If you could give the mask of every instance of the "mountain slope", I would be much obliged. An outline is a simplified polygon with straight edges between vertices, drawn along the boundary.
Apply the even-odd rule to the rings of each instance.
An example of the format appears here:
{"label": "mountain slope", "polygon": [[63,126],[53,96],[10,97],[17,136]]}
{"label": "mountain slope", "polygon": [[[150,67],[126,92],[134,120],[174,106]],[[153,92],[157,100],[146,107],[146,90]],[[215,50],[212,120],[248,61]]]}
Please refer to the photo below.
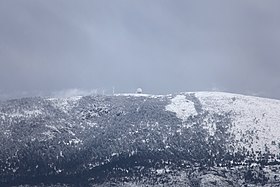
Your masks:
{"label": "mountain slope", "polygon": [[127,94],[111,96],[93,96],[65,98],[27,98],[2,102],[0,106],[0,186],[7,186],[110,186],[114,185],[121,186],[163,186],[229,186],[262,185],[275,186],[279,183],[280,139],[279,127],[280,117],[280,101],[234,94],[214,92],[198,92],[173,95],[158,96],[141,94]]}

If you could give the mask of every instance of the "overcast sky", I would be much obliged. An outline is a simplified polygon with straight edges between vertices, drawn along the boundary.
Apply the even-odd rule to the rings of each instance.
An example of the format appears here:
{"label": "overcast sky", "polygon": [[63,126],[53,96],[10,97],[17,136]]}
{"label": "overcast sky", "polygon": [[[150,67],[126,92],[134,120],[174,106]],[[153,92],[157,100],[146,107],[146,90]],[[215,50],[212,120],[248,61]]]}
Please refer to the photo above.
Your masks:
{"label": "overcast sky", "polygon": [[247,94],[280,99],[280,0],[274,0],[105,0],[0,0],[0,94],[2,98],[14,96],[20,94],[24,95],[28,94],[35,95],[53,92],[60,93],[64,90],[77,91],[82,90],[105,89],[109,95],[114,85],[116,92],[134,92],[137,87],[142,87],[144,92],[148,93],[161,94],[185,91],[204,91],[215,90]]}

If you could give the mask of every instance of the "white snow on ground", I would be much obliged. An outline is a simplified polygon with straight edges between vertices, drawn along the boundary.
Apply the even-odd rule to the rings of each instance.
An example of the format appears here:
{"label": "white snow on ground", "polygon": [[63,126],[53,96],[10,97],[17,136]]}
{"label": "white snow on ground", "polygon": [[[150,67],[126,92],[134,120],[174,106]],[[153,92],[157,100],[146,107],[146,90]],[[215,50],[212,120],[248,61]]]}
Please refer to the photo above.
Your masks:
{"label": "white snow on ground", "polygon": [[65,144],[70,145],[75,145],[83,143],[84,142],[80,139],[76,137],[76,138],[70,140]]}
{"label": "white snow on ground", "polygon": [[17,111],[12,113],[10,112],[4,113],[0,113],[0,117],[3,119],[5,119],[5,115],[7,117],[13,118],[28,117],[35,117],[42,114],[43,113],[42,111],[38,109],[33,109],[35,110],[29,110]]}
{"label": "white snow on ground", "polygon": [[28,116],[37,116],[42,114],[42,111],[37,109],[33,110],[28,110],[24,111],[24,115],[25,114]]}
{"label": "white snow on ground", "polygon": [[46,139],[44,138],[49,139],[53,139],[55,137],[55,133],[49,130],[42,133],[43,136],[39,138]]}
{"label": "white snow on ground", "polygon": [[3,113],[6,114],[8,117],[12,118],[16,118],[19,117],[17,118],[24,117],[26,116],[22,113],[18,112],[13,112],[15,113]]}
{"label": "white snow on ground", "polygon": [[131,93],[125,93],[121,94],[113,94],[116,96],[127,96],[140,97],[148,97],[152,95],[148,94],[145,94]]}
{"label": "white snow on ground", "polygon": [[51,101],[54,107],[55,107],[65,112],[66,112],[72,109],[75,105],[82,97],[83,96],[72,96],[74,97],[62,98],[48,98],[47,100]]}
{"label": "white snow on ground", "polygon": [[[233,115],[233,127],[232,132],[236,135],[236,139],[239,143],[235,146],[241,147],[243,146],[249,150],[252,148],[256,151],[264,151],[266,143],[270,151],[274,153],[280,153],[280,149],[278,143],[280,143],[280,101],[278,100],[268,99],[242,95],[226,93],[214,92],[198,92],[194,94],[200,101],[202,103],[203,109],[208,111],[211,113],[218,113],[231,112]],[[250,142],[244,142],[245,139]]]}
{"label": "white snow on ground", "polygon": [[196,108],[195,110],[194,103],[188,99],[187,100],[185,95],[178,95],[171,99],[171,104],[167,105],[166,108],[167,111],[175,112],[177,117],[183,120],[184,122],[189,116],[193,115],[197,115]]}
{"label": "white snow on ground", "polygon": [[167,96],[165,95],[158,95],[146,94],[140,93],[142,94],[138,93],[123,93],[121,94],[114,94],[114,96],[121,96],[136,97],[144,97],[155,98],[159,98]]}

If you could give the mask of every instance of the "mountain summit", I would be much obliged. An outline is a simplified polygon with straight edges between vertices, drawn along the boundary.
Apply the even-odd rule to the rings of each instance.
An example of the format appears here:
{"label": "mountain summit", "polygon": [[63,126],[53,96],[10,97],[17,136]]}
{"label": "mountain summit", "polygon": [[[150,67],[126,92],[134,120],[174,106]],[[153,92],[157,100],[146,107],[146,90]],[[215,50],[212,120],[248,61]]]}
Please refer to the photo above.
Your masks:
{"label": "mountain summit", "polygon": [[219,92],[196,92],[165,95],[129,94],[122,94],[111,96],[92,96],[61,98],[25,98],[0,102],[0,186],[38,186],[42,187],[49,186],[184,186],[262,186],[280,186],[280,101],[276,100]]}

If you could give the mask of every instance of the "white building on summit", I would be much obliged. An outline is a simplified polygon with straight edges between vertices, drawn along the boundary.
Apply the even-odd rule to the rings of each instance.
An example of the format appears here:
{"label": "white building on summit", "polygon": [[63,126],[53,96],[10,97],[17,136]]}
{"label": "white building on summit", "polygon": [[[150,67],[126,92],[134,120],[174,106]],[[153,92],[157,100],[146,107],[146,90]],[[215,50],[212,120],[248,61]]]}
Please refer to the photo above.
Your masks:
{"label": "white building on summit", "polygon": [[142,94],[142,89],[141,88],[137,88],[136,93],[138,94]]}

